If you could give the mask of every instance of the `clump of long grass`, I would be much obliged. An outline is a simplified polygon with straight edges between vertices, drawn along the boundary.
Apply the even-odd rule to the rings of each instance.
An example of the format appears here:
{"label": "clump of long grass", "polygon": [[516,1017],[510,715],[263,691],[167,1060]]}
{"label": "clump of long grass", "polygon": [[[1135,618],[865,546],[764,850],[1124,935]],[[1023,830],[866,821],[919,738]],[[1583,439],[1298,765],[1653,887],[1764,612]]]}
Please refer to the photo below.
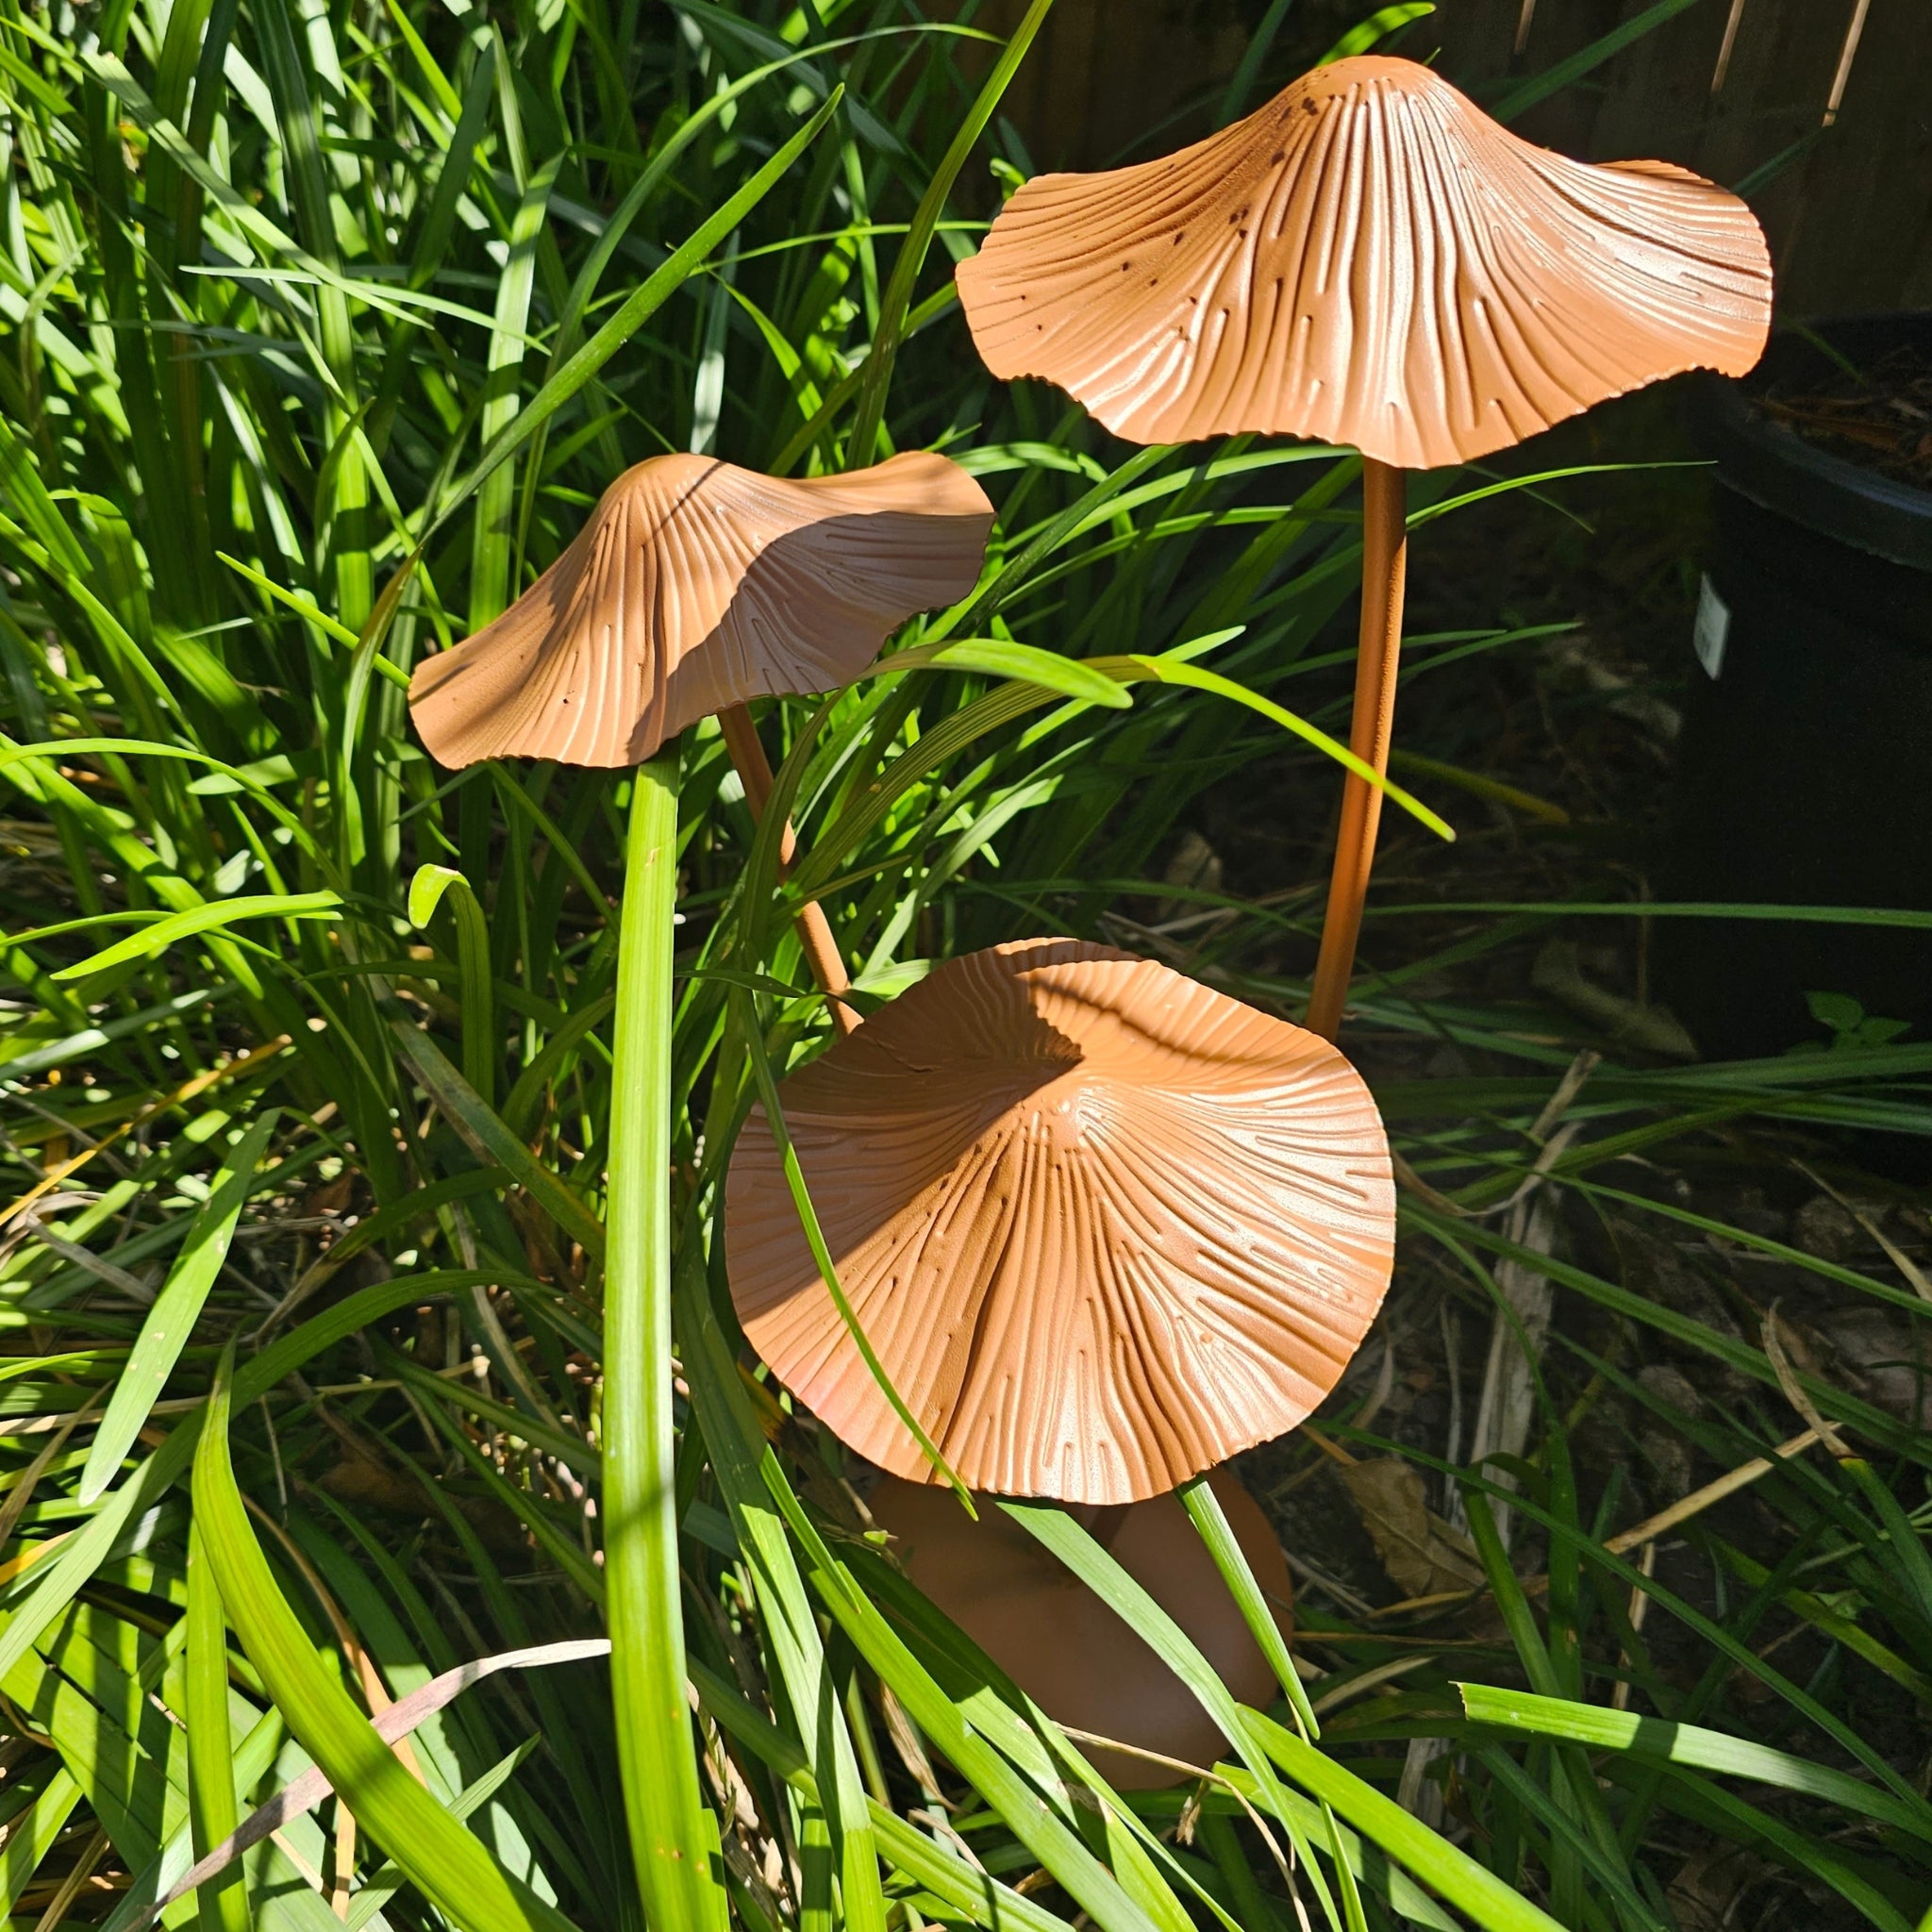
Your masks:
{"label": "clump of long grass", "polygon": [[[1118,452],[1054,396],[991,388],[962,344],[948,272],[998,190],[979,143],[1045,5],[1007,43],[903,7],[339,4],[0,8],[0,741],[5,1218],[0,1398],[0,1891],[15,1924],[134,1925],[241,1821],[319,1764],[341,1795],[284,1817],[165,1917],[212,1925],[616,1925],[879,1926],[1669,1926],[1676,1847],[1731,1840],[1854,1922],[1909,1927],[1932,1896],[1924,1779],[1844,1715],[1847,1672],[1917,1701],[1932,1680],[1924,1436],[1753,1328],[1685,1311],[1491,1211],[1541,1187],[1646,1240],[1743,1250],[1916,1324],[1925,1285],[1817,1258],[1625,1180],[1743,1120],[1926,1132],[1928,1049],[1897,1043],[1742,1067],[1603,1067],[1546,1108],[1579,1043],[1509,1008],[1409,991],[1554,911],[1490,906],[1360,991],[1365,1029],[1456,1042],[1488,1073],[1379,1084],[1407,1162],[1405,1305],[1490,1314],[1534,1277],[1612,1330],[1557,1328],[1522,1456],[1474,1468],[1376,1436],[1352,1398],[1304,1455],[1400,1459],[1467,1499],[1473,1570],[1391,1615],[1311,1588],[1299,1619],[1310,1707],[1248,1712],[1069,1519],[1035,1509],[1036,1533],[1149,1636],[1226,1728],[1228,1760],[1176,1790],[1123,1798],[869,1543],[840,1453],[741,1353],[721,1275],[719,1181],[764,1062],[780,1072],[827,1037],[788,917],[801,894],[824,904],[864,1002],[889,998],[943,956],[1022,930],[1110,928],[1293,1012],[1307,990],[1269,962],[1307,937],[1312,880],[1260,905],[1149,878],[1195,796],[1285,743],[1225,691],[1290,696],[1356,574],[1352,458],[1305,446]],[[773,705],[763,725],[809,856],[782,884],[711,726],[680,747],[671,1024],[644,1074],[670,1103],[668,1270],[678,1379],[639,1491],[675,1531],[658,1572],[611,1565],[604,1460],[631,1385],[604,1378],[608,1242],[644,1240],[613,1193],[613,1011],[635,992],[619,936],[628,774],[491,766],[442,778],[409,736],[401,689],[414,661],[493,615],[556,554],[617,470],[659,449],[700,448],[778,472],[849,466],[908,445],[945,446],[989,485],[1001,515],[981,589],[903,641],[983,641],[946,672],[889,672],[819,705]],[[1729,1470],[1817,1422],[1838,1454],[1791,1450],[1755,1477],[1777,1548],[1753,1556],[1698,1506],[1619,1551],[1620,1497],[1580,1497],[1569,1438],[1610,1393]],[[1624,1358],[1648,1335],[1724,1373],[1724,1400],[1674,1412]],[[600,1657],[613,1589],[636,1589],[633,1658],[695,1700],[672,1724]],[[1688,1536],[1720,1585],[1710,1607],[1660,1581],[1642,1551]],[[1417,662],[1527,641],[1503,631],[1421,642]],[[1541,1568],[1521,1578],[1487,1505],[1495,1496]],[[1692,1644],[1695,1673],[1654,1662],[1662,1622]],[[1086,660],[1137,658],[1131,704]],[[1438,763],[1430,778],[1498,801],[1494,783]]]}

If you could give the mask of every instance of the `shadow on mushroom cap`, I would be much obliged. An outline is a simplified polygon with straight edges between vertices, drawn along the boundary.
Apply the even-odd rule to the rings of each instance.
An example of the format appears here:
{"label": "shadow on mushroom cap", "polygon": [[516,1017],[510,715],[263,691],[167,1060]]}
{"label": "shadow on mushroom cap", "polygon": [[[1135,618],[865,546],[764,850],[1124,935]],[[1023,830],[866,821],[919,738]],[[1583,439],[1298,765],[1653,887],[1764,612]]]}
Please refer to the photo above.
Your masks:
{"label": "shadow on mushroom cap", "polygon": [[[996,947],[946,963],[780,1087],[787,1124],[844,1292],[894,1388],[970,1488],[1111,1505],[1156,1494],[1302,1421],[1334,1385],[1377,1310],[1392,1267],[1393,1197],[1386,1139],[1367,1088],[1330,1044],[1143,958],[1081,941],[1046,940]],[[813,1263],[765,1121],[756,1113],[740,1134],[726,1190],[726,1244],[732,1292],[750,1341],[783,1381],[841,1440],[896,1474],[924,1480],[928,1466],[862,1359]]]}
{"label": "shadow on mushroom cap", "polygon": [[1349,444],[1388,464],[1428,469],[1506,447],[1600,401],[1694,367],[1742,375],[1761,354],[1771,315],[1771,266],[1761,232],[1743,201],[1684,171],[1657,161],[1585,165],[1517,139],[1424,65],[1367,55],[1317,68],[1248,118],[1180,152],[1108,174],[1040,175],[1017,191],[956,278],[976,345],[993,375],[1043,376],[1067,390],[1115,434],[1148,444],[1242,431],[1292,434]]}
{"label": "shadow on mushroom cap", "polygon": [[417,730],[439,763],[457,768],[491,757],[549,758],[582,766],[626,767],[641,762],[693,721],[756,696],[820,692],[846,683],[871,662],[887,635],[916,612],[958,601],[976,584],[992,511],[982,491],[959,466],[934,453],[908,452],[870,470],[799,481],[764,476],[706,457],[666,456],[632,467],[608,489],[574,543],[499,619],[417,668],[409,696]]}

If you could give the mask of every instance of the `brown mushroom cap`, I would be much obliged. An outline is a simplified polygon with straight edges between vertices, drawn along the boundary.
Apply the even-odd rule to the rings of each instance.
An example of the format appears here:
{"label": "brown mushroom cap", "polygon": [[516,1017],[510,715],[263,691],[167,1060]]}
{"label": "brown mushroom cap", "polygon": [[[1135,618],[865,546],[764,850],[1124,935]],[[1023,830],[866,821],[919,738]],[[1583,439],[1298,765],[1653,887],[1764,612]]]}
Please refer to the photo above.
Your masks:
{"label": "brown mushroom cap", "polygon": [[[893,1550],[913,1582],[1057,1722],[1195,1766],[1210,1766],[1232,1750],[1200,1703],[1136,1631],[1022,1527],[987,1501],[974,1523],[950,1491],[887,1477],[867,1500],[876,1524],[894,1537]],[[1275,1680],[1217,1568],[1178,1500],[1170,1492],[1110,1512],[1089,1530],[1194,1641],[1235,1698],[1265,1708],[1276,1695]],[[1291,1634],[1291,1584],[1278,1541],[1261,1510],[1234,1477],[1217,1472],[1210,1483],[1286,1637]],[[1097,1769],[1117,1790],[1158,1788],[1179,1782],[1185,1774],[1120,1753],[1086,1750]]]}
{"label": "brown mushroom cap", "polygon": [[1770,323],[1771,268],[1760,228],[1742,201],[1687,172],[1657,161],[1584,165],[1514,138],[1426,66],[1369,55],[1317,68],[1250,117],[1175,155],[1107,174],[1040,175],[1016,192],[956,281],[978,349],[996,376],[1040,375],[1069,391],[1112,432],[1148,444],[1241,431],[1292,434],[1349,444],[1392,466],[1439,467],[1505,447],[1603,400],[1693,367],[1741,375],[1760,356]]}
{"label": "brown mushroom cap", "polygon": [[638,464],[614,482],[569,549],[504,614],[460,644],[422,663],[411,681],[410,707],[425,746],[447,768],[494,757],[547,758],[583,766],[625,767],[643,761],[691,722],[758,695],[817,692],[846,683],[870,662],[888,633],[916,612],[959,600],[976,582],[992,511],[981,489],[959,466],[936,454],[913,451],[865,471],[796,481],[767,476],[702,456],[670,455]]}
{"label": "brown mushroom cap", "polygon": [[[1374,1103],[1357,1073],[1329,1043],[1145,959],[1076,941],[1041,940],[991,948],[946,963],[781,1086],[783,1111],[842,1289],[893,1387],[969,1487],[1096,1505],[1152,1496],[1302,1421],[1334,1385],[1378,1309],[1392,1267],[1393,1197],[1388,1148]],[[904,1477],[929,1479],[928,1464],[867,1368],[812,1260],[765,1121],[755,1115],[740,1136],[727,1185],[726,1242],[733,1296],[751,1343],[798,1398],[859,1454]]]}

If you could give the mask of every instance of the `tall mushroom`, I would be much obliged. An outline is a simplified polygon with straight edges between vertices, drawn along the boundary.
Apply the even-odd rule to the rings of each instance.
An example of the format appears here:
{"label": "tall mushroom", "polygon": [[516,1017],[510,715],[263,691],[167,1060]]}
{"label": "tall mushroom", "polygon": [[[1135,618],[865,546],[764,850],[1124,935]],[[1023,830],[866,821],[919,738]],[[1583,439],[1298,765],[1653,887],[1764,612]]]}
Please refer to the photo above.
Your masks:
{"label": "tall mushroom", "polygon": [[[1040,175],[1015,192],[956,280],[977,347],[996,376],[1043,376],[1069,391],[1116,435],[1149,444],[1239,432],[1286,433],[1354,444],[1364,456],[1363,591],[1351,747],[1379,774],[1387,769],[1406,573],[1405,471],[1458,463],[1510,445],[1600,401],[1694,367],[1741,375],[1760,355],[1770,324],[1771,267],[1759,227],[1741,201],[1679,168],[1653,161],[1583,165],[1516,139],[1426,67],[1402,59],[1361,56],[1317,68],[1250,117],[1175,155],[1107,174]],[[1344,779],[1342,816],[1307,1024],[1333,1039],[1346,994],[1376,834],[1381,794],[1353,774]]]}
{"label": "tall mushroom", "polygon": [[[840,1285],[886,1376],[958,1476],[971,1488],[1101,1506],[1143,1500],[1297,1424],[1329,1391],[1374,1317],[1393,1266],[1393,1199],[1389,1155],[1376,1109],[1358,1075],[1330,1044],[1148,960],[1078,941],[1042,940],[998,946],[947,962],[780,1086],[780,1102]],[[933,1473],[867,1365],[807,1246],[771,1137],[753,1121],[738,1141],[726,1189],[726,1249],[733,1296],[749,1340],[778,1376],[841,1440],[894,1474],[922,1481]]]}
{"label": "tall mushroom", "polygon": [[[868,1497],[868,1507],[911,1580],[1058,1724],[1124,1743],[1143,1757],[1099,1749],[1091,1753],[1097,1769],[1118,1790],[1161,1788],[1226,1754],[1227,1744],[1194,1695],[1133,1627],[997,1507],[970,1519],[945,1490],[886,1476]],[[1091,1532],[1193,1641],[1234,1697],[1263,1707],[1276,1694],[1274,1675],[1179,1498],[1164,1494],[1100,1514]],[[1217,1472],[1211,1487],[1285,1637],[1291,1634],[1291,1584],[1277,1537],[1259,1507],[1232,1475]]]}
{"label": "tall mushroom", "polygon": [[[576,540],[506,612],[460,644],[422,663],[411,681],[410,703],[418,731],[437,761],[455,769],[487,758],[523,756],[600,768],[640,765],[691,723],[716,712],[755,816],[761,815],[774,780],[746,704],[755,695],[819,692],[847,682],[871,661],[887,634],[915,613],[962,598],[976,581],[992,511],[982,491],[959,466],[937,454],[913,451],[868,470],[800,481],[769,477],[709,458],[674,454],[640,462],[610,485]],[[838,997],[850,984],[822,908],[809,903],[798,921],[808,960],[844,1031],[857,1018]],[[795,844],[788,824],[780,857],[789,863]]]}

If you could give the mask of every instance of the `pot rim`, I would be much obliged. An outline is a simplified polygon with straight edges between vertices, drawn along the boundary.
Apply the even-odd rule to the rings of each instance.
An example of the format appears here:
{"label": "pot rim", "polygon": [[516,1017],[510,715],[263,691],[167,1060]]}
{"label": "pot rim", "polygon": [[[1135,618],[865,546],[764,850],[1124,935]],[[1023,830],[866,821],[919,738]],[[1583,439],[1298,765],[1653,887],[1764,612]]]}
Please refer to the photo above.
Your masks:
{"label": "pot rim", "polygon": [[[1821,449],[1759,408],[1744,379],[1711,377],[1700,383],[1698,438],[1716,460],[1721,483],[1760,507],[1857,549],[1913,569],[1932,572],[1932,492],[1883,475],[1863,464]],[[1779,327],[1757,370],[1809,336],[1839,345],[1848,337],[1921,342],[1932,353],[1932,310],[1906,310],[1827,317]]]}

